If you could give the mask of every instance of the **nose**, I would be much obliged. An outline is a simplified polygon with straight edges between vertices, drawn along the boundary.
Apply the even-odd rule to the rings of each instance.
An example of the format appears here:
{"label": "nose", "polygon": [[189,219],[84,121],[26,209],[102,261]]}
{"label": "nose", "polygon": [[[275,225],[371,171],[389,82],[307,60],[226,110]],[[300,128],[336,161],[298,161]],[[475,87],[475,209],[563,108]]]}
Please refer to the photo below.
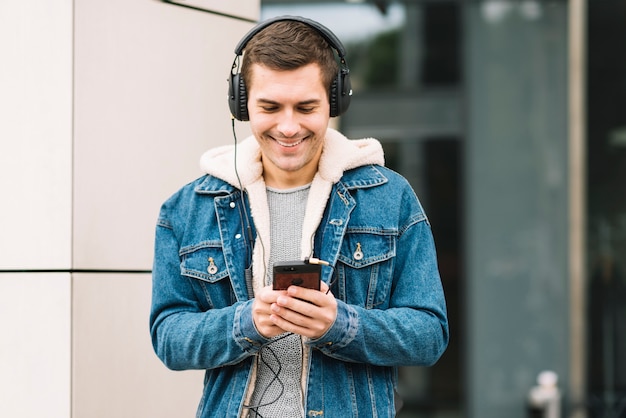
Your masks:
{"label": "nose", "polygon": [[300,125],[296,113],[291,109],[286,109],[281,112],[279,119],[277,126],[277,130],[286,138],[292,137],[298,133],[300,129]]}

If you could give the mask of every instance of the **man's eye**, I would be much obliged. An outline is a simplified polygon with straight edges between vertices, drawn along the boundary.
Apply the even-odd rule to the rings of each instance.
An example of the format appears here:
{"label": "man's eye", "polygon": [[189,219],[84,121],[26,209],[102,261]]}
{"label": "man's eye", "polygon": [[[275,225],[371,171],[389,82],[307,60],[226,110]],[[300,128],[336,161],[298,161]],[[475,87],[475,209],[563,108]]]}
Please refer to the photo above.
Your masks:
{"label": "man's eye", "polygon": [[275,112],[278,108],[275,106],[263,106],[262,109],[263,111],[268,112]]}
{"label": "man's eye", "polygon": [[310,113],[314,111],[316,109],[313,107],[302,107],[300,108],[299,108],[302,113]]}

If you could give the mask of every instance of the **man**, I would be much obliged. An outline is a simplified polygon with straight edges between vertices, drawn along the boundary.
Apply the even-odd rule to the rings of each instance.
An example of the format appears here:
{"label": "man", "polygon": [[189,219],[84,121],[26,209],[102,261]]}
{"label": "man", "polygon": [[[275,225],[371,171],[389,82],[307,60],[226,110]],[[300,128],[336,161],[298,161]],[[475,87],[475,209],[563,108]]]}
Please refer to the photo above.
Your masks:
{"label": "man", "polygon": [[[343,47],[330,31],[318,23],[299,17],[280,17],[259,24],[239,44],[233,72],[242,53],[241,73],[231,72],[229,99],[234,117],[249,121],[253,136],[237,144],[208,151],[200,161],[206,175],[182,188],[161,207],[156,234],[151,331],[155,352],[170,369],[207,369],[204,390],[198,412],[198,417],[393,417],[396,368],[403,365],[433,365],[449,343],[445,302],[430,227],[423,210],[406,180],[385,167],[381,145],[374,139],[350,140],[328,127],[330,118],[345,111],[349,102],[350,83]],[[273,290],[273,267],[281,262],[299,260],[322,267],[319,289],[292,285],[286,290]]]}

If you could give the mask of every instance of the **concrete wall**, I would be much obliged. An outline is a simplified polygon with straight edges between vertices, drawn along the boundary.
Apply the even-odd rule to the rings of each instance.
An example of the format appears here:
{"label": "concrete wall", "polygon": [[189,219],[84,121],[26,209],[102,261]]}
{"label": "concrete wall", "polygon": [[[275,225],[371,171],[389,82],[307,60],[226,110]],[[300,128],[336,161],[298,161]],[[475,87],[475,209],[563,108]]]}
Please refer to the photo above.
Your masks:
{"label": "concrete wall", "polygon": [[[203,1],[204,12],[155,0],[13,0],[0,2],[0,227],[0,416],[21,418],[38,417],[64,418],[193,416],[201,394],[202,372],[169,372],[152,353],[148,329],[154,225],[160,203],[183,184],[199,176],[198,159],[206,148],[232,142],[231,121],[226,102],[226,79],[234,56],[233,47],[258,16],[259,0],[229,2]],[[246,126],[239,126],[240,135],[246,135]]]}

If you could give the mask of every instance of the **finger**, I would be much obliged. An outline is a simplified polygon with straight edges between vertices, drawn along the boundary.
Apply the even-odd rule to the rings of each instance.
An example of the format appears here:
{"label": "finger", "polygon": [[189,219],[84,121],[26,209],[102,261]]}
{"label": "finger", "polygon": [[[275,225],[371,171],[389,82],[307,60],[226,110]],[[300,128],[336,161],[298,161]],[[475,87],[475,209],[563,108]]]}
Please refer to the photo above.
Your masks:
{"label": "finger", "polygon": [[271,310],[272,314],[278,315],[290,322],[300,325],[304,325],[303,321],[307,319],[313,318],[317,315],[315,311],[320,309],[320,308],[309,302],[285,296],[278,299],[277,303],[271,305]]}
{"label": "finger", "polygon": [[317,338],[325,333],[329,326],[322,321],[316,320],[297,314],[292,311],[286,310],[285,316],[283,316],[276,314],[271,315],[270,318],[277,326],[286,331],[290,332],[311,338]]}
{"label": "finger", "polygon": [[314,321],[301,315],[295,315],[292,313],[287,312],[286,317],[276,314],[272,314],[270,317],[271,321],[278,327],[286,331],[306,336],[311,336],[315,331]]}
{"label": "finger", "polygon": [[263,288],[256,294],[256,298],[267,304],[274,303],[279,296],[286,293],[285,291],[274,291],[271,285]]}
{"label": "finger", "polygon": [[328,283],[321,281],[320,286],[320,291],[324,293],[328,293],[329,289]]}
{"label": "finger", "polygon": [[[271,307],[272,314],[278,316],[288,322],[297,326],[315,330],[326,329],[333,323],[336,317],[336,303],[333,305],[334,298],[330,299],[328,303],[318,305],[304,300],[287,296],[281,296]],[[313,293],[313,298],[320,299],[329,299],[327,295],[322,294],[318,291],[300,288],[302,294]],[[280,323],[281,327],[285,324]],[[303,292],[308,290],[310,292]]]}
{"label": "finger", "polygon": [[280,334],[286,331],[282,329],[272,320],[271,315],[268,313],[263,315],[258,315],[253,318],[254,323],[257,330],[262,336],[266,338],[270,338]]}
{"label": "finger", "polygon": [[[312,289],[304,288],[296,286],[290,286],[287,290],[287,295],[297,299],[301,301],[305,301],[316,306],[323,306],[329,303],[328,297],[325,291],[320,291]],[[328,290],[327,285],[324,289]],[[285,306],[281,303],[278,303],[282,306]],[[279,297],[277,300],[281,299]]]}

